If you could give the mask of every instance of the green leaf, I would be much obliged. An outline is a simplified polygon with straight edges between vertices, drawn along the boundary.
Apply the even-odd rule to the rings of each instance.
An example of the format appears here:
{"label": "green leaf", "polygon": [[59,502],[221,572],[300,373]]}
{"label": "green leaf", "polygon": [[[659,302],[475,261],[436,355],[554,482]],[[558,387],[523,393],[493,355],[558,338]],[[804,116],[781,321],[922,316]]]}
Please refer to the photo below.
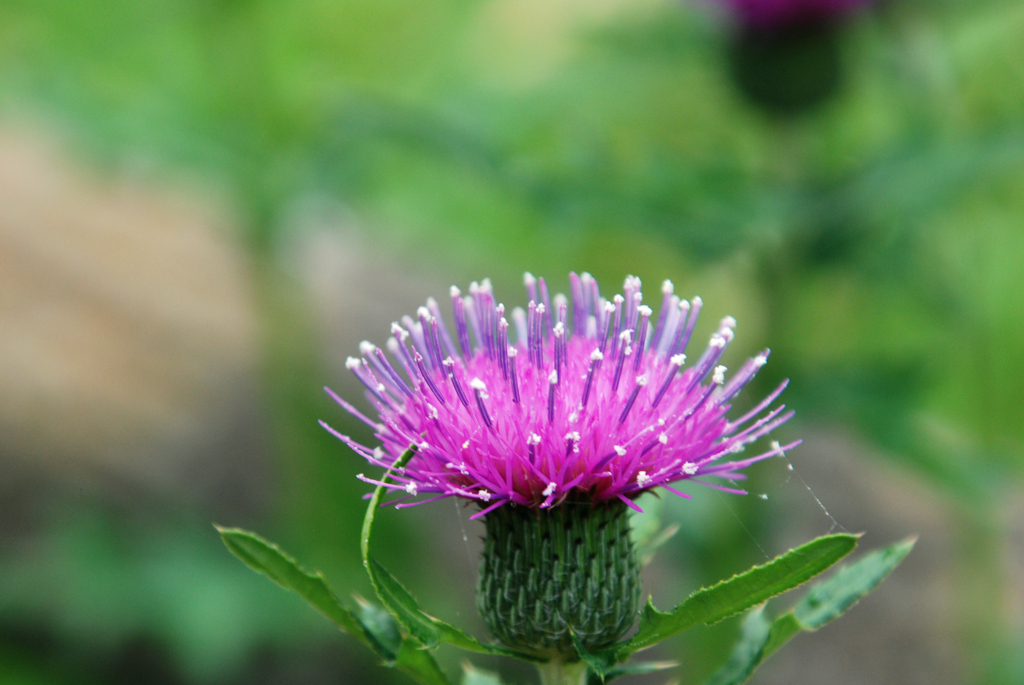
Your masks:
{"label": "green leaf", "polygon": [[352,595],[358,606],[358,616],[363,626],[394,654],[397,654],[400,650],[403,639],[396,620],[392,614],[385,609],[364,599],[358,595]]}
{"label": "green leaf", "polygon": [[[376,512],[385,489],[383,486],[378,486],[371,497],[364,519],[361,535],[361,553],[363,561],[365,567],[369,568],[369,547],[372,527]],[[416,451],[415,446],[410,446],[396,461],[392,467],[382,477],[381,481],[386,482],[387,478],[393,471],[403,467],[412,459]]]}
{"label": "green leaf", "polygon": [[450,681],[440,668],[432,655],[413,639],[405,639],[395,661],[395,666],[399,669],[425,685],[451,685]]}
{"label": "green leaf", "polygon": [[801,631],[815,631],[841,615],[882,582],[908,554],[917,540],[912,538],[872,552],[853,564],[841,568],[828,580],[815,584],[794,608],[770,622],[764,615],[763,607],[755,610],[744,620],[741,636],[725,666],[714,675],[707,685],[739,685],[747,681],[760,664]]}
{"label": "green leaf", "polygon": [[815,585],[792,610],[804,630],[816,630],[839,616],[879,585],[902,561],[912,549],[916,542],[916,538],[910,538],[885,548],[873,551],[852,565],[842,567],[829,580]]}
{"label": "green leaf", "polygon": [[[364,519],[361,538],[361,551],[363,562],[375,591],[383,604],[396,618],[409,633],[422,643],[425,648],[432,649],[438,645],[440,638],[432,623],[419,608],[411,594],[378,562],[369,555],[369,547],[373,521],[385,488],[378,485],[371,498]],[[415,448],[411,446],[399,458],[392,469],[385,473],[381,480],[386,480],[392,470],[403,467],[415,455]]]}
{"label": "green leaf", "polygon": [[577,653],[587,665],[589,675],[588,680],[596,678],[598,683],[604,683],[608,674],[616,666],[616,651],[614,647],[596,652],[589,652],[582,643],[575,630],[570,627],[570,634]]}
{"label": "green leaf", "polygon": [[424,685],[451,685],[431,655],[423,650],[424,645],[414,638],[403,638],[399,633],[393,616],[361,598],[356,598],[359,605],[358,615],[340,603],[319,572],[313,573],[306,571],[293,559],[273,544],[250,532],[238,529],[215,526],[229,550],[249,566],[287,589],[295,591],[314,607],[342,629],[373,649],[387,666],[395,666]]}
{"label": "green leaf", "polygon": [[425,613],[422,615],[429,619],[438,631],[442,641],[464,650],[478,653],[511,657],[526,661],[541,663],[546,662],[546,658],[515,650],[498,645],[482,643],[462,630]]}
{"label": "green leaf", "polygon": [[661,661],[659,662],[643,662],[615,667],[607,672],[604,677],[603,681],[592,671],[588,671],[588,678],[587,685],[602,685],[602,683],[608,683],[622,676],[641,675],[680,666],[678,662],[668,661]]}
{"label": "green leaf", "polygon": [[593,652],[586,650],[575,631],[570,628],[570,633],[577,653],[588,666],[587,685],[602,685],[625,675],[639,675],[675,667],[679,663],[666,661],[660,662],[645,662],[623,666],[617,665],[617,646]]}
{"label": "green leaf", "polygon": [[283,587],[296,592],[321,613],[343,630],[373,649],[386,661],[395,661],[395,652],[387,646],[386,642],[377,638],[351,611],[342,604],[330,589],[321,573],[311,573],[305,570],[292,558],[275,545],[255,534],[241,529],[215,526],[228,549],[251,568],[263,574]]}
{"label": "green leaf", "polygon": [[462,685],[502,685],[500,678],[495,674],[488,671],[478,669],[468,662],[463,662],[463,676]]}
{"label": "green leaf", "polygon": [[370,557],[368,569],[382,602],[395,616],[405,628],[428,648],[436,647],[439,642],[443,641],[465,650],[479,653],[508,656],[530,661],[545,661],[546,659],[496,645],[485,645],[463,631],[422,611],[413,597],[399,582],[395,577],[374,558]]}
{"label": "green leaf", "polygon": [[630,655],[700,623],[712,624],[741,612],[800,585],[829,568],[856,547],[858,536],[849,534],[836,534],[819,537],[770,561],[708,588],[699,589],[671,612],[660,612],[649,600],[641,615],[639,629],[636,635],[617,652],[618,661],[625,661]]}
{"label": "green leaf", "polygon": [[727,663],[708,681],[706,685],[738,685],[746,681],[762,661],[765,646],[769,640],[772,624],[764,614],[764,606],[753,609],[743,622],[740,637],[734,648]]}
{"label": "green leaf", "polygon": [[420,610],[415,600],[407,590],[382,566],[371,556],[367,567],[373,584],[383,604],[411,634],[427,648],[432,650],[439,644],[440,636],[431,619]]}
{"label": "green leaf", "polygon": [[763,654],[761,660],[765,659],[783,646],[794,636],[803,629],[801,625],[792,612],[792,610],[778,617],[772,622],[769,635],[765,645]]}
{"label": "green leaf", "polygon": [[[364,564],[376,593],[386,608],[394,615],[404,628],[428,649],[434,649],[441,640],[471,652],[506,656],[532,661],[544,661],[545,659],[500,646],[483,644],[463,631],[423,612],[414,598],[389,571],[369,554],[374,517],[385,488],[378,485],[370,499],[362,529],[361,548]],[[404,466],[416,453],[413,445],[400,456],[392,470]],[[381,479],[387,479],[390,470]]]}

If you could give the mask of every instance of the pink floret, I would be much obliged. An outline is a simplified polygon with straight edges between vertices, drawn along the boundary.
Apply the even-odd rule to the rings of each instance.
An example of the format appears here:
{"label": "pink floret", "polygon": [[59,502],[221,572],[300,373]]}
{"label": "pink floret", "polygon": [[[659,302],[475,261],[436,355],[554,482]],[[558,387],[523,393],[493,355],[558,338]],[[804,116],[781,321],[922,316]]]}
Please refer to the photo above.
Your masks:
{"label": "pink floret", "polygon": [[511,343],[503,305],[496,303],[489,281],[471,285],[467,298],[452,286],[454,338],[433,299],[412,318],[393,324],[387,353],[366,341],[360,347],[362,358],[349,358],[347,366],[367,388],[367,397],[378,414],[377,423],[328,390],[344,409],[372,427],[382,446],[371,449],[320,423],[373,465],[389,470],[411,444],[417,452],[405,467],[393,470],[387,481],[359,476],[364,481],[400,492],[399,508],[454,496],[479,501],[481,515],[510,502],[539,509],[556,506],[567,499],[600,502],[618,498],[637,510],[634,497],[657,486],[687,498],[670,484],[690,480],[738,494],[746,492],[702,479],[709,477],[742,479],[741,469],[800,444],[778,445],[753,457],[737,459],[736,454],[793,416],[781,406],[764,413],[785,386],[785,382],[749,413],[732,422],[726,420],[729,402],[766,362],[768,350],[749,360],[727,380],[719,360],[733,338],[734,319],[724,318],[702,354],[688,365],[684,354],[701,308],[701,299],[679,300],[666,280],[659,317],[643,304],[639,279],[628,277],[622,295],[605,301],[593,277],[571,274],[572,302],[559,294],[550,299],[544,280],[525,275],[530,306],[510,313],[518,334]]}

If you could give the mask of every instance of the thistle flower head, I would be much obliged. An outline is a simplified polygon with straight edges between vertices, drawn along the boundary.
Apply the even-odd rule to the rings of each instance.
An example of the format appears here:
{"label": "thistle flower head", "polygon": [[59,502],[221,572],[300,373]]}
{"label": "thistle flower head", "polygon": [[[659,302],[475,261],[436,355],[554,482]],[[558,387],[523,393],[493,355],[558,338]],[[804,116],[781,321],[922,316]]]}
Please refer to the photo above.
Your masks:
{"label": "thistle flower head", "polygon": [[752,410],[733,420],[726,419],[731,401],[767,361],[768,349],[747,361],[730,376],[719,362],[734,337],[735,319],[724,318],[702,352],[690,361],[685,354],[702,306],[701,299],[681,300],[665,280],[659,314],[644,304],[639,278],[627,277],[622,294],[605,300],[593,276],[570,274],[571,299],[560,294],[550,297],[544,280],[525,274],[529,304],[506,313],[487,280],[471,284],[466,297],[455,286],[451,288],[453,328],[449,329],[435,300],[392,325],[387,351],[367,342],[360,345],[361,358],[350,357],[346,365],[364,386],[378,419],[372,419],[329,390],[338,404],[372,427],[383,446],[371,449],[323,425],[373,465],[389,470],[411,444],[416,455],[386,481],[359,475],[366,482],[384,486],[402,495],[391,503],[403,507],[455,496],[479,502],[478,517],[509,503],[545,510],[568,501],[606,502],[619,499],[636,510],[635,497],[657,486],[688,498],[672,485],[689,479],[729,493],[746,492],[708,479],[741,480],[743,468],[799,444],[779,445],[742,460],[733,456],[793,416],[782,406],[766,411],[786,385],[785,381]]}

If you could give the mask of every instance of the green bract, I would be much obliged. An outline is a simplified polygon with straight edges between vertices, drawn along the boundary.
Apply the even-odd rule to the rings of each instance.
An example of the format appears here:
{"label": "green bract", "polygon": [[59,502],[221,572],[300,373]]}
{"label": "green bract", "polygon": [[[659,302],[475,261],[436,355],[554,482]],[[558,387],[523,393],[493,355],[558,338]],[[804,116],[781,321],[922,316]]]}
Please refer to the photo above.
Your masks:
{"label": "green bract", "polygon": [[640,566],[630,537],[629,508],[619,500],[605,504],[578,503],[540,510],[506,507],[492,512],[485,518],[486,534],[477,589],[477,607],[490,632],[506,645],[563,659],[577,657],[570,628],[588,651],[607,647],[623,636],[634,624],[641,593]]}

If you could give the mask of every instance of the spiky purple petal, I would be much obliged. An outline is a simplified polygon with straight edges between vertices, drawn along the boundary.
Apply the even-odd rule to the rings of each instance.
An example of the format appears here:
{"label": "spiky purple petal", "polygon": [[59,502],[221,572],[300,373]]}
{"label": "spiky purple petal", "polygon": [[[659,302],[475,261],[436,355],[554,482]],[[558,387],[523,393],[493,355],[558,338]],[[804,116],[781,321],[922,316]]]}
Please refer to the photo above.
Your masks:
{"label": "spiky purple petal", "polygon": [[[627,277],[623,294],[604,300],[591,274],[571,275],[572,304],[561,293],[549,298],[546,281],[527,274],[524,281],[530,297],[528,308],[511,310],[517,338],[511,342],[504,306],[496,301],[489,280],[471,284],[469,297],[452,286],[454,337],[447,329],[436,301],[432,299],[417,312],[419,321],[403,316],[404,327],[394,323],[387,347],[398,366],[368,341],[359,346],[367,359],[351,358],[347,365],[367,389],[381,421],[376,423],[328,389],[331,398],[374,430],[384,446],[372,450],[321,424],[374,466],[390,468],[409,444],[417,445],[415,457],[388,482],[360,476],[361,480],[403,493],[399,509],[452,496],[479,501],[483,514],[509,502],[539,508],[555,506],[567,499],[622,500],[635,509],[636,496],[659,485],[680,496],[689,496],[669,484],[689,480],[740,495],[745,491],[702,480],[707,477],[738,479],[745,467],[795,446],[796,442],[740,461],[721,462],[721,457],[738,452],[793,416],[781,406],[764,413],[785,386],[785,382],[748,413],[733,422],[726,421],[730,401],[767,361],[768,350],[745,362],[728,381],[719,360],[733,337],[734,319],[725,318],[696,362],[686,368],[684,352],[703,304],[700,299],[680,300],[666,281],[661,314],[652,321],[652,310],[643,305],[640,279]],[[404,501],[428,493],[428,500]],[[613,365],[601,363],[610,354]]]}

